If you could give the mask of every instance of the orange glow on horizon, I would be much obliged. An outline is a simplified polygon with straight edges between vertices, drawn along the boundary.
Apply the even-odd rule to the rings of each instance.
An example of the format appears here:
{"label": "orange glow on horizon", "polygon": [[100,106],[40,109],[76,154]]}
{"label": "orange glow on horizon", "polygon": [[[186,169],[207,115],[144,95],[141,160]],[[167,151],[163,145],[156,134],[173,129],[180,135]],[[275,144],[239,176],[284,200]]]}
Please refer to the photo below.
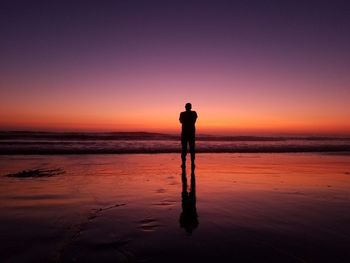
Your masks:
{"label": "orange glow on horizon", "polygon": [[266,134],[350,135],[350,124],[348,121],[349,111],[342,100],[322,105],[321,101],[311,105],[307,102],[300,101],[298,105],[291,101],[287,101],[284,106],[278,99],[270,103],[264,102],[262,98],[257,97],[250,101],[237,101],[233,104],[223,96],[221,100],[211,100],[204,98],[199,99],[195,97],[188,99],[181,97],[173,99],[152,99],[142,98],[142,93],[140,96],[123,100],[110,96],[81,98],[73,97],[65,98],[61,96],[59,101],[52,98],[33,98],[15,97],[0,104],[0,130],[38,130],[61,131],[140,131],[174,133],[180,132],[179,114],[183,109],[184,102],[190,101],[193,105],[193,110],[197,111],[199,117],[196,124],[198,133],[205,134],[231,134],[235,135]]}
{"label": "orange glow on horizon", "polygon": [[[176,133],[180,131],[180,125],[177,114],[172,114],[171,118],[164,115],[150,115],[144,114],[140,116],[125,116],[119,117],[111,115],[96,116],[86,115],[65,115],[43,114],[38,116],[34,116],[29,114],[19,114],[15,116],[1,116],[0,126],[2,130],[39,130],[62,131],[140,131]],[[239,116],[216,119],[211,116],[204,116],[199,113],[199,118],[197,124],[197,133],[208,134],[293,134],[308,134],[321,135],[325,134],[346,135],[350,134],[350,124],[346,123],[345,119],[317,121],[311,118],[298,119],[294,118],[271,118],[265,116],[244,118]]]}

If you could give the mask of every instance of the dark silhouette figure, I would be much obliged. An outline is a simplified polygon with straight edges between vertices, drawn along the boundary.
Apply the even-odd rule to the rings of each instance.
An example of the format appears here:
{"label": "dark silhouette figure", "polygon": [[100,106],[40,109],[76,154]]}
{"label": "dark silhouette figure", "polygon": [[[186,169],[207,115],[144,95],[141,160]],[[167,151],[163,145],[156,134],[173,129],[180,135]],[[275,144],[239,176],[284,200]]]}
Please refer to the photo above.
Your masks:
{"label": "dark silhouette figure", "polygon": [[182,151],[181,155],[182,161],[182,165],[184,166],[186,161],[187,149],[187,144],[189,144],[192,165],[194,163],[195,157],[195,123],[197,119],[197,114],[196,112],[191,110],[192,106],[191,103],[186,103],[185,107],[186,111],[180,113],[180,115],[179,119],[182,126],[181,140],[182,146]]}
{"label": "dark silhouette figure", "polygon": [[187,186],[186,168],[184,166],[182,169],[182,213],[181,211],[179,222],[180,220],[180,226],[185,229],[188,234],[191,235],[193,231],[193,230],[197,228],[199,224],[198,220],[198,216],[196,208],[196,198],[195,179],[195,175],[194,171],[195,167],[193,164],[191,174],[191,182],[189,191],[187,191],[188,184]]}

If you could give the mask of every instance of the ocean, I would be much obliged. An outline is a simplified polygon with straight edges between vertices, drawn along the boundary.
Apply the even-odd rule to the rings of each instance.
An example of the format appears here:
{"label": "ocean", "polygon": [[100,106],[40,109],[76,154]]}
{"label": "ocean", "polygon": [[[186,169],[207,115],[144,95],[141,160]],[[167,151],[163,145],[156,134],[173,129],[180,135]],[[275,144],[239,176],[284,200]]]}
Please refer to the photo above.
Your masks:
{"label": "ocean", "polygon": [[[56,132],[5,131],[0,133],[0,154],[101,154],[145,153],[177,153],[181,151],[180,135],[142,132],[110,132],[106,133]],[[201,153],[261,153],[306,152],[350,152],[350,137],[290,136],[230,136],[204,135],[198,134],[196,141],[196,152]]]}

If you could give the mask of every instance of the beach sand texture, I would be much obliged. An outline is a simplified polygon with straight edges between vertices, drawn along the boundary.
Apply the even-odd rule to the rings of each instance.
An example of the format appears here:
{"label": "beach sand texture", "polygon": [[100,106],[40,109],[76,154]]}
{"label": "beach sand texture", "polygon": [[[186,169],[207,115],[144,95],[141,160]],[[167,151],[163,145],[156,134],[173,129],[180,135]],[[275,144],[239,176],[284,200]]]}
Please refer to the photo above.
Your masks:
{"label": "beach sand texture", "polygon": [[[155,154],[0,156],[0,262],[7,262],[310,262],[350,262],[350,155],[306,153],[272,154],[257,153],[245,154],[211,154],[197,154],[196,167],[192,176],[189,162],[184,172],[180,166],[180,154]],[[49,176],[20,178],[4,176],[27,169],[60,169],[65,172]]]}

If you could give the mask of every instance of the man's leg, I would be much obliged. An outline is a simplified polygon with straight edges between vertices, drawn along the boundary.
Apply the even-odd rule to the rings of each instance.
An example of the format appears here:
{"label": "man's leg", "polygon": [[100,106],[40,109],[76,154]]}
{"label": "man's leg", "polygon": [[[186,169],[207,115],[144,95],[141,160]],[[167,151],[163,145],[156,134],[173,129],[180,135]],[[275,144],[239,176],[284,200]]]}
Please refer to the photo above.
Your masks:
{"label": "man's leg", "polygon": [[181,154],[182,162],[185,162],[186,161],[187,149],[187,139],[184,137],[181,138],[182,148],[182,152]]}
{"label": "man's leg", "polygon": [[192,137],[189,141],[190,151],[191,155],[191,159],[192,163],[194,163],[195,157],[195,139],[193,138]]}

